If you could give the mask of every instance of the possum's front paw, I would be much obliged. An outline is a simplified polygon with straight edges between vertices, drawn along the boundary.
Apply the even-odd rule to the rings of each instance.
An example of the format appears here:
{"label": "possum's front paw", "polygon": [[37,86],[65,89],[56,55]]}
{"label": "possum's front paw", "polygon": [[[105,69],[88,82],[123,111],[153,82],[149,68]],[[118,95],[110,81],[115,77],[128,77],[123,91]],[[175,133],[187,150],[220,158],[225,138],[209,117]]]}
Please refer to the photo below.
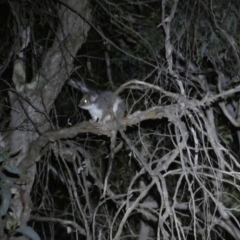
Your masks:
{"label": "possum's front paw", "polygon": [[98,118],[94,119],[96,118],[92,119],[89,120],[90,123],[94,123],[98,122]]}

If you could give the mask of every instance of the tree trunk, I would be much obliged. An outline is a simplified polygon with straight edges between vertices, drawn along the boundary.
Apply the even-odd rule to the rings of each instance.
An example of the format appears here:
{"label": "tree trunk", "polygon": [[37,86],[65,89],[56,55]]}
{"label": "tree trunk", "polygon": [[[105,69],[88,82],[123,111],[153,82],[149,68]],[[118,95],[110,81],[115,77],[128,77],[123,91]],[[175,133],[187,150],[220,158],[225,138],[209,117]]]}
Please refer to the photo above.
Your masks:
{"label": "tree trunk", "polygon": [[[30,25],[26,28],[18,21],[18,28],[19,44],[15,49],[15,55],[18,56],[14,62],[12,79],[14,83],[15,87],[14,91],[9,92],[9,96],[11,107],[11,112],[10,131],[4,139],[5,145],[10,147],[10,153],[13,157],[9,159],[8,163],[17,166],[24,160],[30,149],[30,144],[34,142],[38,137],[50,128],[50,122],[47,115],[53,106],[54,102],[72,69],[74,57],[79,49],[85,41],[90,27],[87,22],[90,21],[90,11],[87,0],[62,0],[63,4],[57,5],[59,20],[55,40],[43,59],[39,72],[35,73],[31,82],[27,84],[26,77],[24,55],[22,50],[26,47],[30,40]],[[35,177],[36,169],[35,165],[29,169],[25,169],[27,174],[21,177],[22,182],[17,193],[12,200],[11,206],[13,213],[13,217],[20,220],[22,225],[28,222],[31,210],[31,201],[30,194]],[[16,19],[20,18],[20,14],[15,4],[14,9]],[[3,234],[0,239],[5,239]]]}

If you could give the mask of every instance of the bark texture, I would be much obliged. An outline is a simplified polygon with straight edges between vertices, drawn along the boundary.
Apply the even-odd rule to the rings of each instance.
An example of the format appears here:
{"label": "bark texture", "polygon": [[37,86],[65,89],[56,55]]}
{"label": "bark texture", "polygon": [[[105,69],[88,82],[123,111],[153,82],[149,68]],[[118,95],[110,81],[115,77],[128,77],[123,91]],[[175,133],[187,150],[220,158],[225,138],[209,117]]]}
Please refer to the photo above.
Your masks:
{"label": "bark texture", "polygon": [[[73,61],[76,54],[86,40],[88,31],[90,27],[85,20],[90,21],[90,17],[91,13],[88,7],[88,0],[82,0],[78,1],[72,0],[62,0],[63,4],[58,4],[58,25],[55,39],[51,47],[45,54],[42,60],[41,68],[33,77],[32,81],[28,84],[26,80],[25,65],[23,60],[24,56],[21,51],[24,47],[22,44],[24,37],[21,38],[22,42],[15,47],[15,55],[20,57],[14,62],[13,71],[13,80],[16,91],[11,91],[9,94],[11,106],[11,116],[10,127],[11,131],[4,137],[5,146],[9,145],[11,155],[10,164],[17,166],[27,160],[26,156],[37,138],[45,132],[50,129],[50,122],[48,118],[48,114],[65,81],[68,77],[73,67]],[[28,222],[31,209],[31,200],[30,195],[36,172],[35,164],[29,169],[23,169],[27,172],[22,178],[23,183],[19,188],[19,190],[13,199],[11,205],[13,212],[13,217],[24,223]],[[26,36],[25,41],[26,45],[28,34],[25,28],[19,23],[21,33],[18,35]],[[0,238],[5,239],[2,235]],[[71,9],[74,9],[74,13]]]}

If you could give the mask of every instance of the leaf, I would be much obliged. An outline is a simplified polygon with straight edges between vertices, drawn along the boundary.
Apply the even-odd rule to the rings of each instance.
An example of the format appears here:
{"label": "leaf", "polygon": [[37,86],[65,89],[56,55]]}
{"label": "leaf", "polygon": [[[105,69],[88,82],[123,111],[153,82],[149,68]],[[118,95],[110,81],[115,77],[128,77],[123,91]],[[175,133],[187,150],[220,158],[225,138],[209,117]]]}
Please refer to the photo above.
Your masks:
{"label": "leaf", "polygon": [[17,188],[13,187],[10,188],[12,194],[16,194],[17,190],[18,192]]}
{"label": "leaf", "polygon": [[9,157],[7,150],[6,152],[1,152],[0,155],[0,162],[2,162],[6,161]]}
{"label": "leaf", "polygon": [[11,230],[13,225],[13,220],[11,219],[12,220],[8,220],[6,223],[6,228],[7,230]]}
{"label": "leaf", "polygon": [[202,59],[204,55],[207,47],[208,45],[208,43],[206,42],[202,44],[204,45],[201,46],[201,54],[200,55]]}
{"label": "leaf", "polygon": [[9,178],[2,172],[2,168],[0,168],[0,179],[3,181],[5,181]]}
{"label": "leaf", "polygon": [[5,164],[4,169],[10,173],[20,175],[21,173],[21,171],[16,167],[12,165],[6,165]]}
{"label": "leaf", "polygon": [[6,153],[10,150],[9,149],[8,147],[1,147],[0,145],[0,154]]}
{"label": "leaf", "polygon": [[18,227],[20,226],[20,220],[14,219],[9,219],[6,223],[6,229],[10,231],[14,230]]}
{"label": "leaf", "polygon": [[14,185],[13,181],[9,178],[2,172],[2,168],[0,166],[0,179],[3,183],[4,181],[6,185],[7,184],[9,187],[13,187]]}
{"label": "leaf", "polygon": [[235,34],[237,29],[238,21],[237,17],[235,15],[231,15],[227,20],[226,25],[227,30],[233,32],[231,33]]}
{"label": "leaf", "polygon": [[4,216],[6,214],[10,204],[11,196],[11,191],[9,186],[5,184],[2,184],[1,189],[1,199],[2,201],[0,207],[0,212],[1,216]]}
{"label": "leaf", "polygon": [[230,8],[235,14],[235,16],[239,16],[239,11],[234,5],[230,4]]}
{"label": "leaf", "polygon": [[210,42],[213,42],[219,39],[217,37],[215,33],[215,32],[212,32],[210,39]]}
{"label": "leaf", "polygon": [[237,30],[238,25],[238,21],[236,17],[234,15],[233,17],[233,33],[235,34]]}
{"label": "leaf", "polygon": [[4,160],[5,159],[3,154],[1,154],[0,157],[0,162],[3,162]]}
{"label": "leaf", "polygon": [[20,233],[29,238],[33,240],[40,240],[40,238],[38,234],[33,230],[34,229],[30,227],[25,225],[23,225],[17,229],[16,228],[16,232]]}
{"label": "leaf", "polygon": [[227,20],[226,27],[228,31],[229,31],[232,24],[233,16],[230,16]]}

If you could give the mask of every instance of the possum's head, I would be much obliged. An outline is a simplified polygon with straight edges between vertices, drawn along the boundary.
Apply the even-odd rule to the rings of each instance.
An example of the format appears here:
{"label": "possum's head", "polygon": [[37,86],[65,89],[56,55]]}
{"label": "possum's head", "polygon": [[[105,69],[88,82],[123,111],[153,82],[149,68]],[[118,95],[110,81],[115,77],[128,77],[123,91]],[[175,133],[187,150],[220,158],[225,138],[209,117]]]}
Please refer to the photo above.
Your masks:
{"label": "possum's head", "polygon": [[96,101],[98,97],[98,94],[95,92],[87,92],[89,93],[85,93],[82,98],[79,105],[80,108],[88,110],[96,106]]}

